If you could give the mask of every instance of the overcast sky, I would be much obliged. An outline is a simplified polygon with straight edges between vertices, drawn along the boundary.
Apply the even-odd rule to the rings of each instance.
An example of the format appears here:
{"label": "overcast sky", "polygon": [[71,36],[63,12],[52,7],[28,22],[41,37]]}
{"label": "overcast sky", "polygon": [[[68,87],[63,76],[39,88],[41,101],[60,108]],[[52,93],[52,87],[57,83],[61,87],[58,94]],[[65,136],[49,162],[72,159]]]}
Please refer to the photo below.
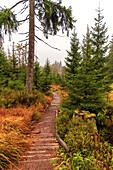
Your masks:
{"label": "overcast sky", "polygon": [[[94,26],[94,17],[97,17],[97,13],[96,10],[99,6],[99,1],[100,3],[100,8],[103,9],[102,15],[104,16],[104,22],[106,22],[106,27],[108,27],[108,34],[110,38],[113,33],[113,18],[112,13],[113,9],[113,0],[68,0],[62,0],[64,6],[69,7],[71,4],[74,18],[78,21],[75,23],[77,34],[78,32],[78,39],[79,37],[81,43],[82,39],[84,34],[85,36],[87,28],[87,24],[90,26],[88,27]],[[35,52],[39,59],[40,64],[43,65],[45,64],[47,58],[49,58],[50,63],[52,64],[55,60],[59,61],[63,61],[62,62],[64,66],[64,61],[67,54],[66,50],[70,50],[70,38],[65,36],[63,37],[53,36],[55,37],[49,36],[49,39],[45,39],[45,38],[41,32],[37,32],[37,36],[41,37],[41,38],[49,44],[62,50],[60,51],[58,51],[51,48],[39,41],[35,44]],[[10,7],[20,0],[0,0],[0,6],[4,6]],[[17,41],[22,40],[25,38],[21,35],[18,35],[16,32],[16,36],[14,33],[13,36],[12,41],[19,42]],[[27,24],[25,25],[19,29],[19,32],[27,32],[28,30],[28,26]],[[8,45],[9,44],[11,44],[8,41],[8,36],[7,38],[6,36],[4,46],[6,50]],[[19,5],[18,8],[15,9],[16,11],[21,8],[21,5]],[[59,33],[57,33],[61,35],[63,34]]]}

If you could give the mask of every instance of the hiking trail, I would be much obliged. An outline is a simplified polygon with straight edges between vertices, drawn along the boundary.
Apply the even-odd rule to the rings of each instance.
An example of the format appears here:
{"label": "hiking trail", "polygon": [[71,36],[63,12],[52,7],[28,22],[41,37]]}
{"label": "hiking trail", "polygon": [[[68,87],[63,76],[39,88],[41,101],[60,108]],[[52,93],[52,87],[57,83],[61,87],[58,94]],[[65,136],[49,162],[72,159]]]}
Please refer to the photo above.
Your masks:
{"label": "hiking trail", "polygon": [[54,168],[54,167],[50,162],[50,160],[55,159],[55,155],[56,151],[59,147],[58,141],[56,140],[55,135],[55,124],[56,112],[58,109],[58,105],[60,102],[60,95],[54,92],[53,93],[54,97],[52,102],[48,107],[43,113],[41,117],[40,121],[34,124],[34,128],[31,134],[32,141],[30,146],[23,156],[23,159],[20,163],[18,167],[19,170],[53,170]]}

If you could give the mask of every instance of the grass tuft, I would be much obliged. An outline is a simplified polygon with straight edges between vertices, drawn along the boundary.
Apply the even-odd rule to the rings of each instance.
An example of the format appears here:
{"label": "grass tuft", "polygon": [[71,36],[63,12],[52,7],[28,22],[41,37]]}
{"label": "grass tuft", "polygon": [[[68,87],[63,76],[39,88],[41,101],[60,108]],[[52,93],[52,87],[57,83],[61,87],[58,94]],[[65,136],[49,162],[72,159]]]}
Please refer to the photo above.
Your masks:
{"label": "grass tuft", "polygon": [[51,102],[51,98],[48,96],[46,96],[42,93],[34,91],[32,94],[29,94],[24,91],[15,91],[7,89],[8,90],[2,90],[0,94],[0,169],[11,168],[12,168],[14,162],[18,162],[25,151],[29,146],[30,142],[31,142],[30,135],[32,128],[33,127],[28,125],[30,125],[32,121],[35,121],[39,119],[41,115],[41,112],[43,112],[47,105]]}

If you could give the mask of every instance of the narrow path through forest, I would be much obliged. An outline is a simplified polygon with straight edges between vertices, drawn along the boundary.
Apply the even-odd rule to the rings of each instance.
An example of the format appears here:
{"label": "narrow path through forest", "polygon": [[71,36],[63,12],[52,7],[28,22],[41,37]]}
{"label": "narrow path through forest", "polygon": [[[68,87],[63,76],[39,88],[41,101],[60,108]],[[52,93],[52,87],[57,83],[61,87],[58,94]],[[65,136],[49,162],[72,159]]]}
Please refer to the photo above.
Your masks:
{"label": "narrow path through forest", "polygon": [[23,161],[20,162],[19,169],[22,170],[53,170],[54,168],[50,161],[51,160],[55,158],[56,149],[60,146],[59,145],[55,137],[55,126],[56,110],[58,109],[58,105],[60,102],[60,95],[56,94],[58,93],[53,93],[54,95],[53,101],[52,102],[45,111],[42,116],[39,122],[34,124],[35,127],[31,134],[32,142],[32,143],[28,151],[27,150],[25,154],[23,157]]}

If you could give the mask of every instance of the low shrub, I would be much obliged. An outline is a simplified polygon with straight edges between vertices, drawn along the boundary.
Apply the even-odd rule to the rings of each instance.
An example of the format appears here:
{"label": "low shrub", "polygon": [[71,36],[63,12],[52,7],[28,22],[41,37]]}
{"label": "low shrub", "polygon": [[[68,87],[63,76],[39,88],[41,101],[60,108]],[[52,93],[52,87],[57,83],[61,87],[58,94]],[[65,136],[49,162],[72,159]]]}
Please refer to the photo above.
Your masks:
{"label": "low shrub", "polygon": [[68,129],[68,125],[70,118],[72,114],[72,112],[68,111],[70,110],[65,109],[64,108],[65,112],[62,110],[61,109],[58,113],[58,116],[56,120],[56,122],[58,129],[57,128],[58,132],[59,136],[60,135],[62,139],[64,139],[66,132],[67,134]]}
{"label": "low shrub", "polygon": [[36,121],[39,120],[40,116],[40,113],[35,110],[32,115],[32,121]]}
{"label": "low shrub", "polygon": [[81,169],[85,170],[90,169],[100,170],[103,169],[112,169],[113,167],[113,157],[112,159],[113,153],[113,148],[108,144],[103,142],[100,136],[94,129],[93,123],[92,122],[81,119],[74,116],[71,118],[69,118],[69,114],[64,111],[65,112],[60,113],[57,119],[58,130],[60,134],[60,135],[64,140],[69,148],[70,148],[70,153],[68,154],[64,152],[66,151],[61,151],[61,154],[60,154],[58,159],[60,159],[59,161],[55,161],[57,162],[53,164],[58,166],[55,168],[57,169],[74,169],[72,170]]}
{"label": "low shrub", "polygon": [[53,93],[50,91],[48,91],[44,94],[48,96],[49,96],[53,98]]}
{"label": "low shrub", "polygon": [[3,89],[0,95],[0,107],[4,107],[8,108],[13,107],[19,105],[25,105],[29,107],[30,106],[34,104],[38,104],[40,102],[46,107],[47,104],[46,99],[44,94],[36,91],[32,91],[34,92],[30,94],[25,91],[16,91],[8,89],[5,89],[4,91]]}

